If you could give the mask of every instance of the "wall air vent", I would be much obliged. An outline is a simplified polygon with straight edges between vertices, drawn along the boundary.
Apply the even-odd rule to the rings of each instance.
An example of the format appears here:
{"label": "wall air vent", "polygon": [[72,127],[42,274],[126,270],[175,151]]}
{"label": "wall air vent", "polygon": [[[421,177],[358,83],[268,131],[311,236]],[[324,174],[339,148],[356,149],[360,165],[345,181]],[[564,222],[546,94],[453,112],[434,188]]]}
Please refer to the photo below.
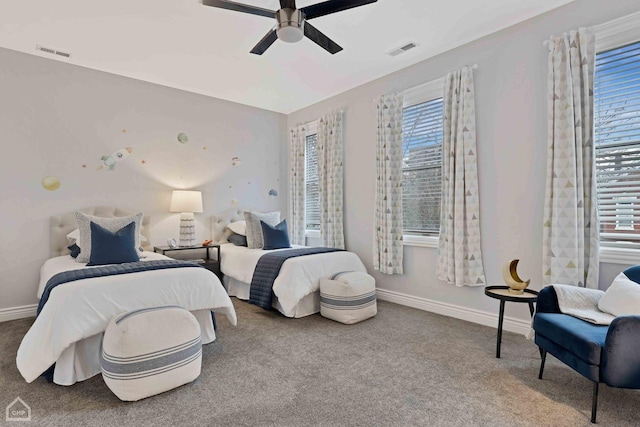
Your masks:
{"label": "wall air vent", "polygon": [[72,55],[71,53],[58,50],[40,45],[36,45],[36,49],[37,51],[51,55],[57,56],[64,59],[69,60],[71,59]]}
{"label": "wall air vent", "polygon": [[415,42],[409,42],[397,48],[391,50],[391,51],[387,52],[387,55],[394,57],[406,52],[418,46]]}

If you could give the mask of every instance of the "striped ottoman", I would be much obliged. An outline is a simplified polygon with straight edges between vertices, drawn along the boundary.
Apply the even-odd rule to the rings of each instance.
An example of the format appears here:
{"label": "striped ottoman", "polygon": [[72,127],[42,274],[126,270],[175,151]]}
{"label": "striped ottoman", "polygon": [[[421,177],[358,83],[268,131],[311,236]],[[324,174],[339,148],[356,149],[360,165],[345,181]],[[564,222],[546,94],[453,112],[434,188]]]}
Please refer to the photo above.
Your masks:
{"label": "striped ottoman", "polygon": [[360,272],[341,272],[320,280],[320,311],[322,316],[345,324],[353,324],[369,318],[375,316],[377,312],[375,285],[375,279],[366,273]]}
{"label": "striped ottoman", "polygon": [[117,397],[124,401],[135,401],[170,390],[194,380],[200,375],[202,354],[201,332],[199,323],[189,311],[177,306],[162,307],[141,309],[122,314],[111,320],[104,334],[101,356],[102,373],[105,383]]}

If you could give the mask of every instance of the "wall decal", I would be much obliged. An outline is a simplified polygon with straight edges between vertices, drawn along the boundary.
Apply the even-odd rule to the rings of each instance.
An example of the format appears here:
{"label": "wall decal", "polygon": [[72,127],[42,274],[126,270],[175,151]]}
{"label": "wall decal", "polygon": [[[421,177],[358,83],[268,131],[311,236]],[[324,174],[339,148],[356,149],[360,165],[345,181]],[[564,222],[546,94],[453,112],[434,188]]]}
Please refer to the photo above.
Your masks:
{"label": "wall decal", "polygon": [[48,176],[44,178],[43,178],[41,182],[42,187],[47,190],[49,191],[53,191],[57,190],[60,186],[60,180],[56,177],[52,176]]}
{"label": "wall decal", "polygon": [[178,141],[183,144],[186,144],[188,141],[188,136],[186,133],[182,132],[177,135],[177,137]]}
{"label": "wall decal", "polygon": [[270,189],[270,191],[268,193],[269,196],[273,197],[277,197],[278,195],[278,194],[277,190],[273,189]]}
{"label": "wall decal", "polygon": [[207,150],[207,147],[205,146],[203,146],[203,150]]}
{"label": "wall decal", "polygon": [[231,160],[232,166],[237,166],[241,164],[241,160],[237,157],[233,157]]}
{"label": "wall decal", "polygon": [[232,199],[231,202],[232,206],[237,206],[238,204],[238,200],[236,199]]}
{"label": "wall decal", "polygon": [[141,164],[144,165],[146,164],[146,161],[145,160],[141,160]]}
{"label": "wall decal", "polygon": [[105,168],[108,170],[114,170],[116,163],[125,160],[131,153],[133,149],[129,147],[122,148],[108,156],[101,156],[101,165],[96,169],[99,170]]}
{"label": "wall decal", "polygon": [[82,168],[85,168],[85,170],[87,166],[86,165],[86,164],[82,164]]}

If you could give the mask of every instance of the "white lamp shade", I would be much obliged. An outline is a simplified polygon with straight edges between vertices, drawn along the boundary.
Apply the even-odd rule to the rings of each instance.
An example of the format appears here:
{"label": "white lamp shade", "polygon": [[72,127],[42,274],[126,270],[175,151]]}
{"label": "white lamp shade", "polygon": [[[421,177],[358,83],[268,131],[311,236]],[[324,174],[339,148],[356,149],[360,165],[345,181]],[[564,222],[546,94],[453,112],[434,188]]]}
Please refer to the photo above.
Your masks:
{"label": "white lamp shade", "polygon": [[195,191],[173,190],[170,207],[170,212],[191,213],[202,213],[203,209],[202,196],[200,191]]}
{"label": "white lamp shade", "polygon": [[285,42],[290,43],[294,43],[300,41],[304,36],[302,28],[291,26],[279,28],[276,31],[278,39]]}

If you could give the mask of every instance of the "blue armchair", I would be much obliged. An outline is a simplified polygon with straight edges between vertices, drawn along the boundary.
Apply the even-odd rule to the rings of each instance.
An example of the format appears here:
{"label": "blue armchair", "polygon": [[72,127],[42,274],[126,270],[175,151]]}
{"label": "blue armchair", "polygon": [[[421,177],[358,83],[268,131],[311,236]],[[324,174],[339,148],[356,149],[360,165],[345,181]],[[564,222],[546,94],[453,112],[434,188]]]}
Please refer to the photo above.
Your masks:
{"label": "blue armchair", "polygon": [[[640,389],[640,316],[624,316],[616,317],[609,326],[595,325],[560,312],[554,287],[549,286],[539,292],[533,324],[535,332],[535,343],[539,346],[541,354],[540,379],[542,379],[547,352],[551,354],[593,382],[591,423],[596,423],[598,387],[601,382],[611,387],[635,389]],[[640,265],[629,268],[623,272],[627,277],[640,285]]]}

